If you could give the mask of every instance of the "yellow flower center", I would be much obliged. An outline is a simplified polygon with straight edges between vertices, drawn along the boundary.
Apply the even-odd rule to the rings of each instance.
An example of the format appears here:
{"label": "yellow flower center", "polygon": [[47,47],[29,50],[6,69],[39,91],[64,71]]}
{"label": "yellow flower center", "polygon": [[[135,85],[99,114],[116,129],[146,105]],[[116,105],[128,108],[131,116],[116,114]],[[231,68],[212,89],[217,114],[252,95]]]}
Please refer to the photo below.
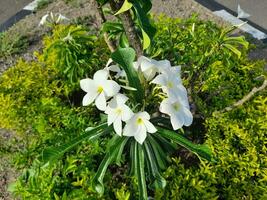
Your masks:
{"label": "yellow flower center", "polygon": [[99,93],[101,93],[103,91],[103,87],[102,86],[98,86],[97,91]]}
{"label": "yellow flower center", "polygon": [[180,104],[177,102],[173,104],[173,109],[174,107],[175,111],[179,111],[180,107]]}
{"label": "yellow flower center", "polygon": [[139,125],[143,124],[143,122],[142,118],[139,117],[137,120],[137,124]]}
{"label": "yellow flower center", "polygon": [[119,108],[117,109],[116,109],[115,113],[116,111],[116,114],[120,115],[122,112],[123,111]]}
{"label": "yellow flower center", "polygon": [[172,84],[174,83],[169,81],[167,84],[168,89],[169,88],[173,88],[174,85]]}

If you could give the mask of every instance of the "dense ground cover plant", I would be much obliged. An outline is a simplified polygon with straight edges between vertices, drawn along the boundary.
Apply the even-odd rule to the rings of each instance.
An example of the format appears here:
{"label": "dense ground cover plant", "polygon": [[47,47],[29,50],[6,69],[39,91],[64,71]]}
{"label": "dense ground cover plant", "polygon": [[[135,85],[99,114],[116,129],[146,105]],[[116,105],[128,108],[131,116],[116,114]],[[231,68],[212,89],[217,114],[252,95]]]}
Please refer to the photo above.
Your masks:
{"label": "dense ground cover plant", "polygon": [[1,32],[0,35],[0,58],[4,58],[10,56],[14,54],[20,53],[28,47],[28,41],[27,37],[19,34],[20,33],[14,34],[9,34],[6,32]]}
{"label": "dense ground cover plant", "polygon": [[[145,170],[152,173],[148,178],[151,184],[148,192],[148,196],[154,196],[153,192],[155,185],[162,184],[165,176],[167,182],[165,191],[162,186],[157,187],[155,198],[160,199],[234,199],[254,197],[258,199],[264,199],[266,176],[265,170],[266,162],[266,151],[264,141],[266,130],[266,100],[263,93],[250,102],[236,110],[226,113],[220,111],[225,107],[240,99],[255,86],[259,86],[263,81],[263,67],[262,62],[251,62],[246,57],[248,43],[241,37],[237,38],[229,37],[226,31],[209,22],[203,22],[194,17],[188,20],[170,19],[164,17],[155,21],[158,31],[154,39],[148,41],[154,44],[147,49],[147,53],[154,56],[156,60],[169,59],[172,64],[181,64],[182,72],[181,77],[186,87],[190,88],[191,96],[190,104],[191,108],[196,104],[195,118],[193,126],[178,132],[183,136],[202,143],[204,136],[216,158],[216,163],[199,162],[194,156],[180,147],[174,152],[173,156],[180,155],[181,159],[173,158],[173,165],[167,169],[163,178],[154,168]],[[118,159],[110,158],[120,141],[125,144],[123,139],[115,134],[120,131],[115,129],[113,140],[107,133],[99,140],[87,141],[91,138],[92,128],[101,123],[105,123],[109,116],[101,115],[92,105],[87,108],[80,107],[84,93],[76,87],[79,80],[85,78],[79,74],[76,83],[71,86],[67,84],[70,79],[61,72],[67,66],[58,64],[59,54],[53,51],[61,51],[53,47],[50,56],[39,54],[37,62],[27,63],[21,61],[15,68],[11,69],[4,74],[1,84],[2,102],[8,102],[1,112],[3,121],[2,126],[20,131],[22,136],[28,138],[24,131],[30,132],[31,144],[21,158],[26,159],[21,163],[33,166],[24,172],[15,185],[10,188],[14,193],[26,199],[135,199],[144,195],[145,191],[137,193],[138,181],[129,179],[126,173],[130,167],[126,165],[108,167],[113,175],[107,169],[107,175],[102,177],[112,159],[120,163]],[[90,54],[97,64],[93,70],[89,65],[85,73],[90,79],[96,71],[104,67],[109,56],[106,48],[96,39]],[[57,26],[55,30],[53,36],[48,38],[49,42],[45,43],[45,49],[55,42],[62,41],[67,35],[69,26]],[[62,146],[50,149],[45,156],[59,161],[52,165],[45,165],[38,161],[32,162],[46,146]],[[158,109],[162,98],[162,90],[154,88],[160,98],[148,98],[154,106],[148,103],[145,110]],[[121,61],[132,62],[134,58],[117,59],[123,52],[116,52],[112,57],[114,61],[127,69]],[[128,95],[134,94],[133,85],[124,86],[126,81],[122,81],[123,89]],[[145,79],[149,79],[151,73],[155,75],[152,68],[147,71],[141,69]],[[124,137],[135,146],[128,149],[140,148],[133,138]],[[92,190],[102,191],[105,184],[104,196],[100,197]],[[99,125],[96,130],[102,130],[106,125]],[[123,155],[121,163],[128,158],[127,154]],[[152,158],[144,164],[150,166],[149,162],[157,160]],[[171,127],[169,120],[165,120],[165,125]],[[147,157],[147,143],[143,149]],[[79,142],[80,146],[74,149],[75,142]],[[153,142],[153,136],[149,135],[148,140]],[[170,149],[173,153],[172,143],[168,143]],[[67,148],[72,148],[71,152],[65,153]],[[135,96],[133,95],[128,101],[134,101]],[[80,49],[84,48],[85,43],[81,43]],[[251,156],[257,152],[257,159]],[[116,80],[115,76],[111,74],[112,80]],[[78,134],[77,140],[71,140]],[[121,150],[114,153],[121,155]],[[100,162],[103,167],[97,168]],[[109,132],[114,128],[108,127]],[[149,62],[156,62],[148,58]],[[18,77],[13,80],[9,77]],[[203,126],[203,117],[206,121]],[[20,100],[18,105],[14,102]],[[63,36],[57,37],[62,32]],[[38,157],[41,162],[43,157]],[[36,78],[43,80],[38,82]],[[238,84],[239,89],[234,88]],[[158,163],[160,169],[162,163]],[[91,127],[84,131],[87,126]],[[135,109],[139,110],[138,105]]]}

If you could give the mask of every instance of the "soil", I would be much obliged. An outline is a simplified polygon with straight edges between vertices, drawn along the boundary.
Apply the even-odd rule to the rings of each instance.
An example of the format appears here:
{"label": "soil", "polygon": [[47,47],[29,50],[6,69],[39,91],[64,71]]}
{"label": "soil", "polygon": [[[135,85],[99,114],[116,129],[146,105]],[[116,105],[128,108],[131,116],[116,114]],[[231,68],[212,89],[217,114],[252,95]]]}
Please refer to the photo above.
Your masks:
{"label": "soil", "polygon": [[[41,38],[49,31],[43,27],[38,26],[40,20],[42,16],[49,12],[59,13],[71,19],[75,19],[79,17],[91,16],[94,17],[96,13],[95,7],[93,5],[93,0],[76,0],[72,3],[68,5],[62,0],[55,0],[55,1],[47,6],[47,7],[32,14],[20,21],[8,30],[9,34],[14,34],[19,32],[23,35],[26,35],[29,39],[30,44],[25,53],[7,58],[3,59],[0,58],[0,74],[9,67],[15,64],[16,60],[20,57],[22,57],[26,60],[33,60],[33,51],[40,50],[42,45],[41,42]],[[156,14],[163,13],[171,17],[186,18],[190,17],[193,13],[197,13],[200,19],[214,21],[221,26],[229,26],[229,24],[223,21],[224,20],[214,15],[209,10],[192,0],[181,0],[177,1],[163,0],[153,0],[153,5],[152,12]],[[2,156],[0,151],[0,200],[2,199],[6,200],[13,199],[7,191],[7,185],[13,181],[14,181],[18,174],[11,166],[10,159],[6,156]],[[255,51],[251,52],[251,57],[257,59],[263,59],[267,60],[267,46],[258,41],[258,47]],[[3,138],[5,139],[10,137],[11,133],[0,128],[0,143]]]}

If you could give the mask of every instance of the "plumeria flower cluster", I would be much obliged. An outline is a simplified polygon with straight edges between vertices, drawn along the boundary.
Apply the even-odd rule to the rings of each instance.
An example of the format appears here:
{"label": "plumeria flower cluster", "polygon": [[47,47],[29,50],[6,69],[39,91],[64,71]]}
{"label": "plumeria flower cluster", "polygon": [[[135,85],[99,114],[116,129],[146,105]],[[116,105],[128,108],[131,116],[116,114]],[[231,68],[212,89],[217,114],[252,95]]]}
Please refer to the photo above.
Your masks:
{"label": "plumeria flower cluster", "polygon": [[[126,77],[125,72],[117,65],[110,65],[113,61],[110,59],[104,69],[98,71],[94,74],[93,79],[88,78],[80,80],[80,85],[83,91],[87,93],[84,97],[82,102],[84,106],[90,105],[94,102],[96,106],[100,111],[104,111],[107,116],[107,121],[108,125],[113,125],[114,131],[120,136],[125,136],[134,137],[136,141],[142,144],[145,140],[147,136],[147,133],[155,133],[157,130],[154,125],[150,121],[150,117],[149,113],[143,110],[136,113],[125,103],[130,99],[119,91],[123,88],[115,81],[111,79],[111,72],[116,73],[115,78]],[[180,75],[181,67],[179,66],[172,67],[168,60],[157,61],[143,56],[140,56],[137,61],[133,63],[134,68],[139,72],[141,72],[147,81],[158,85],[167,96],[161,103],[160,106],[159,111],[169,116],[173,129],[176,130],[182,127],[183,125],[188,126],[192,123],[193,117],[190,111],[187,95],[187,92],[182,83]]]}
{"label": "plumeria flower cluster", "polygon": [[53,14],[55,13],[51,12],[47,14],[42,17],[39,23],[39,26],[47,25],[49,26],[69,21],[70,19],[64,16],[59,13]]}

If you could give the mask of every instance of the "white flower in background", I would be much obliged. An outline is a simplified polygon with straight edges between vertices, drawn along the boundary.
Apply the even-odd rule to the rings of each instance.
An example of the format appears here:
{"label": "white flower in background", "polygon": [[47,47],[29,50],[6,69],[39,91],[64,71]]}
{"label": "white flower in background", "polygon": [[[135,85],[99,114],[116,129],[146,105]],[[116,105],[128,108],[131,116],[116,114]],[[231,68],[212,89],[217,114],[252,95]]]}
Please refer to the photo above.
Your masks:
{"label": "white flower in background", "polygon": [[126,77],[126,75],[125,71],[121,69],[118,65],[109,65],[114,61],[110,58],[107,63],[105,68],[104,69],[110,72],[111,70],[111,72],[115,72],[117,74],[114,76],[117,80],[117,78],[122,77]]}
{"label": "white flower in background", "polygon": [[41,26],[47,24],[49,25],[54,24],[58,24],[65,21],[69,21],[71,19],[68,19],[68,18],[64,16],[59,13],[53,14],[53,12],[50,12],[50,13],[43,16],[40,21],[39,26]]}
{"label": "white flower in background", "polygon": [[47,19],[49,15],[47,14],[43,16],[40,21],[39,26],[40,26],[44,25],[47,21]]}
{"label": "white flower in background", "polygon": [[147,136],[147,132],[150,133],[155,133],[157,130],[154,126],[149,120],[150,119],[150,115],[146,112],[140,112],[135,114],[134,114],[132,118],[126,122],[126,124],[123,131],[123,135],[126,136],[134,136],[135,140],[139,143],[142,144],[145,140]]}
{"label": "white flower in background", "polygon": [[177,96],[172,96],[163,100],[160,105],[160,112],[164,113],[170,116],[171,123],[174,130],[176,130],[182,127],[183,125],[188,126],[192,124],[193,118],[192,114],[190,111],[189,107],[188,98],[187,97]]}
{"label": "white flower in background", "polygon": [[121,136],[122,130],[122,121],[126,122],[128,120],[133,116],[133,112],[132,111],[125,103],[128,99],[129,98],[124,95],[119,93],[110,101],[108,106],[105,112],[108,116],[108,125],[111,125],[113,122],[113,126],[116,133]]}
{"label": "white flower in background", "polygon": [[81,89],[88,93],[83,97],[83,105],[86,106],[90,104],[95,100],[96,107],[100,110],[105,111],[106,107],[106,103],[107,99],[114,96],[119,92],[120,88],[119,84],[114,81],[110,80],[108,80],[108,72],[105,70],[98,70],[94,75],[93,79],[88,78],[86,79],[82,79],[80,82]]}
{"label": "white flower in background", "polygon": [[69,21],[70,19],[66,17],[65,16],[60,14],[55,14],[58,16],[55,22],[57,24],[58,24],[64,21]]}
{"label": "white flower in background", "polygon": [[166,70],[162,71],[162,74],[157,75],[151,82],[152,83],[160,85],[163,91],[163,92],[167,93],[168,96],[178,96],[187,97],[187,93],[186,88],[182,85],[182,81],[180,75],[180,66],[175,66],[177,67],[172,67]]}
{"label": "white flower in background", "polygon": [[134,63],[134,67],[137,71],[140,66],[141,71],[144,73],[144,76],[148,82],[149,81],[152,80],[155,76],[157,72],[160,72],[170,67],[171,67],[170,62],[167,60],[157,61],[153,59],[148,58],[144,56],[140,56],[138,59],[138,61]]}

